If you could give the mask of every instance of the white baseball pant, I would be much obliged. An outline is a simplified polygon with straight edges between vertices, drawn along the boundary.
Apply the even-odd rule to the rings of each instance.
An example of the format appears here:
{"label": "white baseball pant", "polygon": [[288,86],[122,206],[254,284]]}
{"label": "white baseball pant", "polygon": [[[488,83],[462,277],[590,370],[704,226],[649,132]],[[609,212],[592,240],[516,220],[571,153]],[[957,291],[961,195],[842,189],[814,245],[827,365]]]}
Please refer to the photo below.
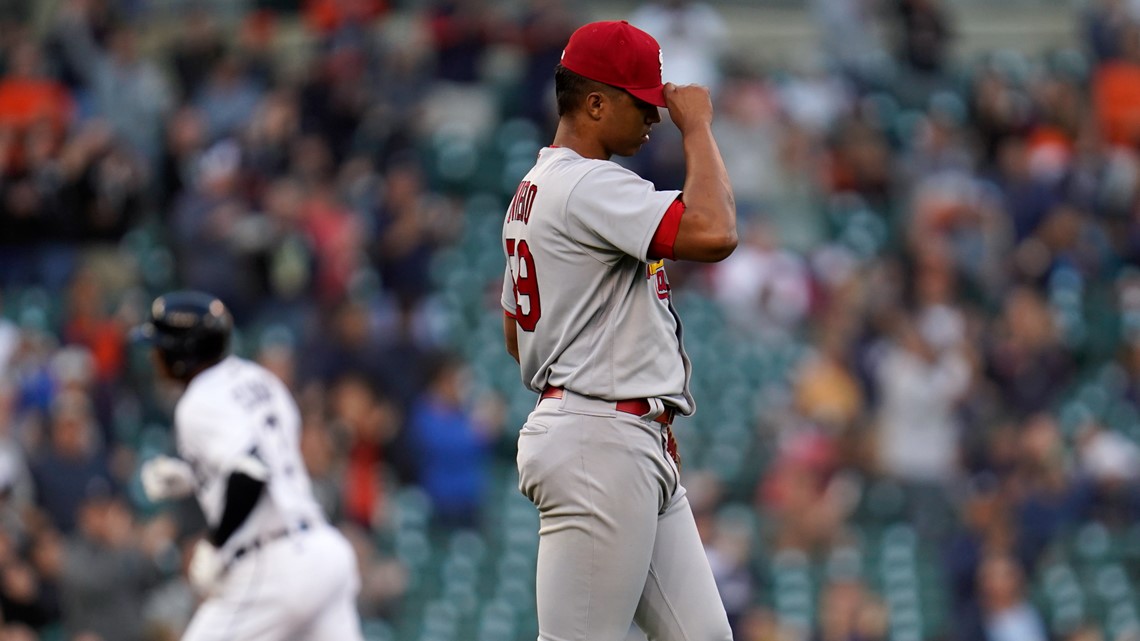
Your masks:
{"label": "white baseball pant", "polygon": [[624,641],[633,621],[653,641],[731,641],[732,633],[676,467],[665,450],[664,426],[652,420],[661,412],[661,403],[653,399],[654,412],[641,417],[616,411],[613,403],[564,391],[563,398],[541,400],[519,433],[517,458],[520,490],[538,507],[540,518],[536,592],[540,641]]}
{"label": "white baseball pant", "polygon": [[183,641],[361,641],[363,637],[354,600],[359,590],[359,578],[355,555],[348,541],[334,527],[322,525],[271,542],[236,561],[223,579],[219,592],[201,604],[183,637]]}

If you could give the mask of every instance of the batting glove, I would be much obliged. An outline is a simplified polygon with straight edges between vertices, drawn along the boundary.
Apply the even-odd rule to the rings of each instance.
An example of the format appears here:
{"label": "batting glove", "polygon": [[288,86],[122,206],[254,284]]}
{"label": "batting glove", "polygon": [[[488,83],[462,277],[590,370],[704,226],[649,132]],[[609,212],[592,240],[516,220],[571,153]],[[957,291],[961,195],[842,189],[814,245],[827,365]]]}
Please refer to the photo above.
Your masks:
{"label": "batting glove", "polygon": [[150,501],[157,501],[181,498],[187,496],[193,492],[195,487],[195,478],[191,466],[183,460],[166,456],[158,456],[145,462],[140,471],[140,478],[145,494]]}
{"label": "batting glove", "polygon": [[198,594],[204,597],[212,596],[220,590],[222,576],[224,572],[224,564],[216,547],[203,539],[196,543],[188,569],[188,577],[191,585]]}

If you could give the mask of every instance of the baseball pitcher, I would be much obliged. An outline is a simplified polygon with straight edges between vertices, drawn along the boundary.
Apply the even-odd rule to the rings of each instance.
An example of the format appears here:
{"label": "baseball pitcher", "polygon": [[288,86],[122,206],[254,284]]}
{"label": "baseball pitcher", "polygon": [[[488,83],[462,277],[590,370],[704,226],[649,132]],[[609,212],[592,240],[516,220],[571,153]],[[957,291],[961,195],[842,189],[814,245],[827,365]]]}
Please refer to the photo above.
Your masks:
{"label": "baseball pitcher", "polygon": [[[725,259],[736,247],[735,207],[727,173],[711,132],[712,108],[707,88],[661,83],[661,48],[651,36],[622,21],[589,23],[572,34],[555,74],[559,122],[553,145],[541,150],[536,164],[522,180],[505,216],[502,238],[506,261],[502,294],[506,348],[520,364],[523,383],[540,397],[519,435],[517,460],[521,489],[541,513],[536,595],[541,641],[622,641],[634,622],[654,641],[725,641],[732,635],[679,475],[679,459],[670,427],[675,414],[691,415],[696,407],[689,390],[691,367],[682,344],[682,326],[671,301],[665,258],[709,262]],[[682,133],[687,172],[683,191],[659,191],[649,182],[609,160],[613,155],[632,156],[646,143],[663,106]]]}

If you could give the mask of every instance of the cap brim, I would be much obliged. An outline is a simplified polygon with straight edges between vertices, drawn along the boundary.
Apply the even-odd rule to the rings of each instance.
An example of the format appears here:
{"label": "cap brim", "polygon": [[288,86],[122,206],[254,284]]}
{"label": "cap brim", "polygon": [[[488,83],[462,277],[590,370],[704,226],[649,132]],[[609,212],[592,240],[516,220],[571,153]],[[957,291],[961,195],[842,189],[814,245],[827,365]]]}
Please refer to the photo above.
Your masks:
{"label": "cap brim", "polygon": [[655,88],[635,89],[626,89],[626,91],[635,97],[643,101],[658,107],[666,107],[664,95],[664,85]]}

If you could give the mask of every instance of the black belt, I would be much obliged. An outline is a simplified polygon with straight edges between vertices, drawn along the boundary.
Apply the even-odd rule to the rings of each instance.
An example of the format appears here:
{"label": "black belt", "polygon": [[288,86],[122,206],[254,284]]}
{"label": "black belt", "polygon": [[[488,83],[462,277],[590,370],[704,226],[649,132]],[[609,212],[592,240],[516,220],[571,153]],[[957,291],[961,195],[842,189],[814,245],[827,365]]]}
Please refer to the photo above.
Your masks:
{"label": "black belt", "polygon": [[302,520],[292,528],[284,528],[277,530],[271,532],[237,548],[231,555],[229,560],[226,564],[226,570],[243,557],[257,551],[271,543],[290,536],[297,533],[309,530],[312,526],[308,520]]}

